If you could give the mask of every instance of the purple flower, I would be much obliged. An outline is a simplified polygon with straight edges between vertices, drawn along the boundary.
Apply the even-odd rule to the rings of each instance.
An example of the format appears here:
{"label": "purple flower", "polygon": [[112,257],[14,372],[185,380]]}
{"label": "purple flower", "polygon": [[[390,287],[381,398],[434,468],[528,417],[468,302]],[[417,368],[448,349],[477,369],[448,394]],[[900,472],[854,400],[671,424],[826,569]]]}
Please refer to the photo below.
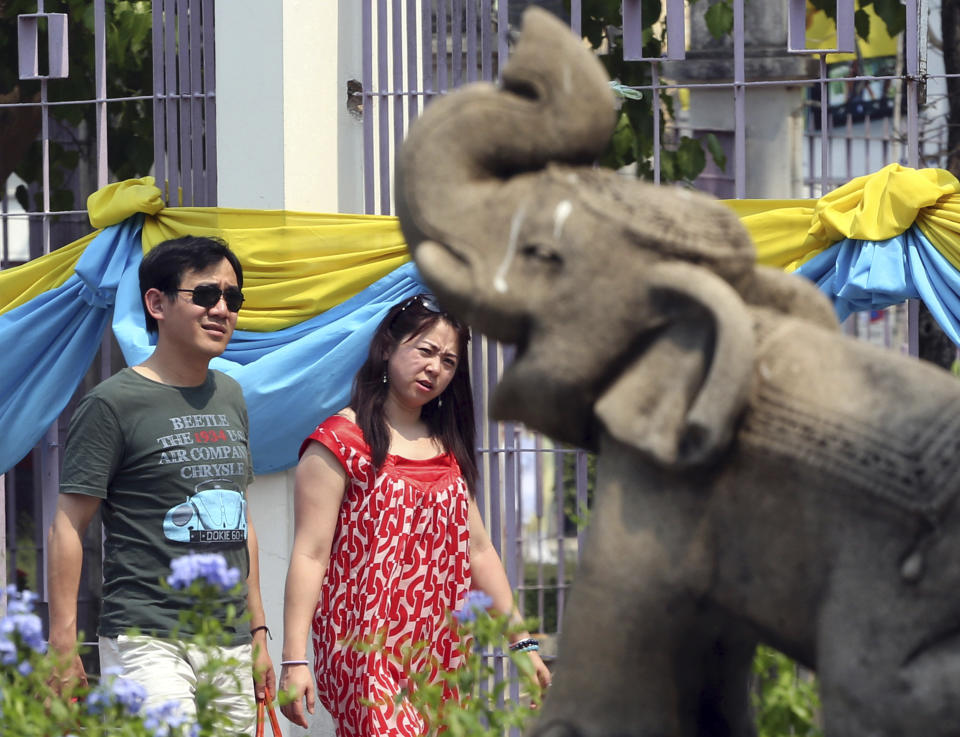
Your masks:
{"label": "purple flower", "polygon": [[0,636],[0,664],[7,665],[11,665],[17,661],[17,652],[16,645],[10,640]]}
{"label": "purple flower", "polygon": [[15,586],[8,586],[6,590],[7,606],[7,615],[0,619],[0,663],[10,666],[19,660],[17,652],[17,636],[21,644],[38,653],[46,653],[47,645],[43,635],[41,619],[33,613],[33,603],[37,597],[32,591],[18,592]]}
{"label": "purple flower", "polygon": [[33,603],[39,598],[34,592],[27,590],[19,592],[15,585],[9,585],[6,590],[7,598],[7,613],[11,615],[18,614],[27,614],[32,613],[34,608]]}
{"label": "purple flower", "polygon": [[138,714],[147,697],[146,689],[140,684],[130,679],[114,677],[102,683],[88,694],[86,703],[89,711],[95,714],[101,713],[106,709],[116,704],[121,706],[130,714]]}
{"label": "purple flower", "polygon": [[476,590],[470,590],[467,595],[466,599],[463,606],[460,610],[454,612],[453,615],[461,624],[475,621],[477,615],[483,613],[492,606],[493,602],[492,598],[482,591]]}
{"label": "purple flower", "polygon": [[240,571],[236,568],[228,568],[224,557],[220,554],[191,554],[171,560],[172,574],[167,577],[167,584],[176,589],[186,589],[196,580],[203,579],[209,584],[219,587],[224,590],[232,589],[240,579]]}
{"label": "purple flower", "polygon": [[[144,716],[144,727],[152,732],[155,737],[168,737],[173,729],[180,727],[185,721],[185,717],[181,714],[179,702],[175,700],[171,700],[159,705],[148,707]],[[191,729],[192,734],[195,730],[196,724]]]}
{"label": "purple flower", "polygon": [[132,714],[138,714],[147,697],[147,691],[142,685],[130,679],[122,678],[115,678],[111,683],[113,694],[117,703],[123,705],[128,712]]}

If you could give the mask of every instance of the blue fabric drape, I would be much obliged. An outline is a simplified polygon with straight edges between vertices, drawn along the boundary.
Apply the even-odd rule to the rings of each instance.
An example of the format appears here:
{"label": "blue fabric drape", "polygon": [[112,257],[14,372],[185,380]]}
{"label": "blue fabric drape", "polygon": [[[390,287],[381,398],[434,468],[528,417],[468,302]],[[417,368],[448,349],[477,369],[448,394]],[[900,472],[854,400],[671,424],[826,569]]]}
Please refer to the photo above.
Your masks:
{"label": "blue fabric drape", "polygon": [[0,445],[0,472],[7,471],[30,451],[65,407],[85,374],[98,348],[113,305],[118,283],[124,273],[139,262],[139,246],[143,215],[138,215],[99,233],[83,252],[72,275],[60,286],[0,316],[0,416],[0,427],[4,427],[4,440]]}
{"label": "blue fabric drape", "polygon": [[812,280],[833,302],[839,320],[843,320],[855,311],[877,310],[911,299],[921,299],[953,342],[960,345],[960,275],[952,265],[930,242],[920,229],[914,225],[899,236],[883,241],[842,240],[799,267],[795,272]]}

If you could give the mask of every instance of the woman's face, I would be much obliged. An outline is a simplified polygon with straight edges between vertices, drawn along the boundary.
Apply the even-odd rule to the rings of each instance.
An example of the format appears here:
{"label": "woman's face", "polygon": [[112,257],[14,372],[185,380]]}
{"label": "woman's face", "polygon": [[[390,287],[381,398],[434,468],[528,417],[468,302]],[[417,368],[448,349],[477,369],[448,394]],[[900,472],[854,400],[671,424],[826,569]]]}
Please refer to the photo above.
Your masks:
{"label": "woman's face", "polygon": [[421,407],[441,394],[452,380],[459,359],[457,331],[446,321],[440,320],[429,329],[416,336],[408,336],[402,340],[388,360],[389,393],[394,400],[406,407]]}

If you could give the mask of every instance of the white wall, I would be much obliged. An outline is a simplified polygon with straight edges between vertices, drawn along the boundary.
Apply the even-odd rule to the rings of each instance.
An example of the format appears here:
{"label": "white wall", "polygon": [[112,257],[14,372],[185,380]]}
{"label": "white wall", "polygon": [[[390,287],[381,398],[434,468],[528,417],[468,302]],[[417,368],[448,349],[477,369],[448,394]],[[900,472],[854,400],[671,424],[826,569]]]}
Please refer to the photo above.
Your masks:
{"label": "white wall", "polygon": [[[267,3],[250,0],[232,0],[216,4],[218,206],[225,207],[297,210],[311,212],[362,212],[362,137],[360,121],[346,111],[346,82],[361,77],[360,3],[350,0],[337,3],[312,0],[281,0]],[[282,621],[283,589],[293,536],[293,470],[259,476],[247,494],[259,541],[262,591],[268,623],[275,638],[268,643],[275,666],[280,662],[283,630]],[[280,719],[285,735],[333,736],[332,721],[320,706],[308,732]]]}

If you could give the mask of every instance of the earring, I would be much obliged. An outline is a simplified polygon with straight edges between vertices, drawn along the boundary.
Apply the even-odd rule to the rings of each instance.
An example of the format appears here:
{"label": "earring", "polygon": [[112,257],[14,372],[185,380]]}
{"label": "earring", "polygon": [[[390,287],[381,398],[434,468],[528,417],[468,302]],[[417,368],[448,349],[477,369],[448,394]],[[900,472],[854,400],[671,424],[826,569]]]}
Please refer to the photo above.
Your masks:
{"label": "earring", "polygon": [[385,368],[382,377],[382,383],[387,385],[388,381],[388,377],[386,369]]}
{"label": "earring", "polygon": [[442,407],[443,405],[443,399],[441,395],[439,398],[438,396],[438,409]]}

